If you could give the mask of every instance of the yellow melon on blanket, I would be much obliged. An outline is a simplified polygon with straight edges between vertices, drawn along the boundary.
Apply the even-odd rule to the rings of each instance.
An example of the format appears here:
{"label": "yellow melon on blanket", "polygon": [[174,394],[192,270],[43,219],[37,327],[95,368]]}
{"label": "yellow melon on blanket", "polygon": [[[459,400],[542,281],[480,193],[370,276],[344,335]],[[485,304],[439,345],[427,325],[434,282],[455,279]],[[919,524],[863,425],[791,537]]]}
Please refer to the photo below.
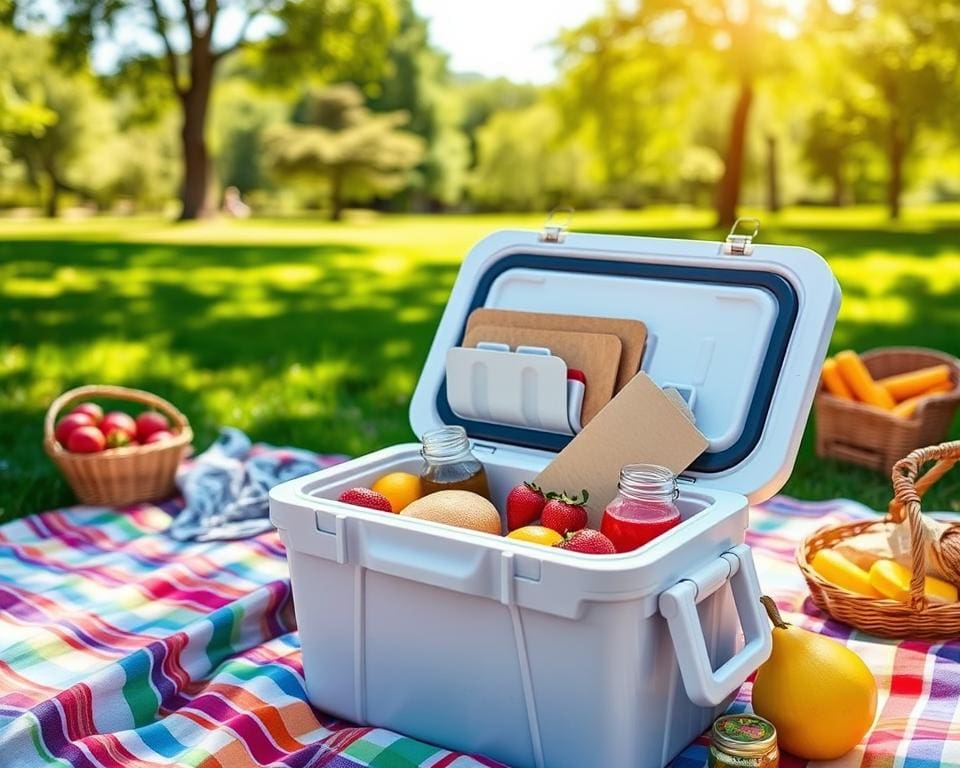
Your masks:
{"label": "yellow melon on blanket", "polygon": [[752,690],[752,705],[755,712],[775,724],[780,747],[805,760],[830,760],[840,757],[858,744],[874,722],[877,703],[877,687],[873,674],[861,658],[849,648],[835,640],[784,622],[772,600],[764,595],[761,599],[774,625],[772,632],[773,646],[770,658],[759,667]]}

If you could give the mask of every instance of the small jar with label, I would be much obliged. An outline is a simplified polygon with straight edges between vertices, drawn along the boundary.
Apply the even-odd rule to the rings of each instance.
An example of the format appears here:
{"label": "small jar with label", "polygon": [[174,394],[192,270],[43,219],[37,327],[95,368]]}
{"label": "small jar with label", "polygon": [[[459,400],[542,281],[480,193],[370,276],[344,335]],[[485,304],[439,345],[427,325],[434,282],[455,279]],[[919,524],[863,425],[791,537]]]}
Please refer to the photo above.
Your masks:
{"label": "small jar with label", "polygon": [[423,495],[443,490],[463,490],[476,493],[488,499],[490,495],[487,478],[483,465],[472,453],[468,437],[463,427],[457,426],[447,426],[426,432],[422,437],[421,455],[424,459],[420,474]]}
{"label": "small jar with label", "polygon": [[607,506],[602,517],[600,531],[612,541],[618,553],[630,552],[644,545],[681,522],[681,515],[676,503],[678,492],[675,474],[665,467],[649,464],[632,464],[621,467],[617,496]]}
{"label": "small jar with label", "polygon": [[724,715],[717,719],[712,727],[708,764],[709,768],[779,768],[779,755],[776,730],[772,723],[756,715],[743,713],[735,715]]}

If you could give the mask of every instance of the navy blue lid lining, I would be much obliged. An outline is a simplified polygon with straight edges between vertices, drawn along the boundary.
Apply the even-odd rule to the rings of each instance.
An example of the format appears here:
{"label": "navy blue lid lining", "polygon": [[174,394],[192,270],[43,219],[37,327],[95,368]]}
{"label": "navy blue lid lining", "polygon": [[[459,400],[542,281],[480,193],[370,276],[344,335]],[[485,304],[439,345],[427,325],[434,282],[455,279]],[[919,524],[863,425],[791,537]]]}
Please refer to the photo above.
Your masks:
{"label": "navy blue lid lining", "polygon": [[[773,273],[723,267],[707,267],[657,264],[531,254],[512,254],[499,259],[481,276],[467,312],[467,317],[475,309],[483,307],[494,281],[506,271],[519,268],[576,273],[583,273],[706,284],[755,287],[767,291],[775,300],[778,310],[758,377],[758,381],[741,435],[733,445],[717,453],[704,453],[691,465],[690,470],[700,472],[720,472],[735,466],[746,458],[760,439],[798,312],[799,301],[794,287],[783,277]],[[516,445],[555,452],[561,450],[573,438],[566,435],[464,419],[454,414],[448,403],[445,375],[439,387],[436,402],[438,413],[443,423],[462,425],[473,439]],[[457,343],[462,344],[465,331],[465,323]]]}

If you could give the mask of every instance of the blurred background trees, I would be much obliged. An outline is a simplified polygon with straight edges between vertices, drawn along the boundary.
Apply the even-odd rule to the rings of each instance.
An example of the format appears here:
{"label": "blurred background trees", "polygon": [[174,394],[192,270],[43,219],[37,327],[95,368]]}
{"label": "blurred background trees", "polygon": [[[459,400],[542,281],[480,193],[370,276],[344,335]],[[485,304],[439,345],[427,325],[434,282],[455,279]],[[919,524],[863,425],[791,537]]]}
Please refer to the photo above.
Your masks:
{"label": "blurred background trees", "polygon": [[960,3],[956,0],[654,0],[599,3],[597,16],[560,34],[553,45],[559,66],[556,82],[542,87],[450,71],[447,56],[432,45],[427,21],[417,14],[414,0],[64,0],[0,0],[0,207],[31,207],[56,216],[64,203],[96,210],[171,210],[188,219],[218,208],[223,189],[234,186],[258,215],[294,214],[319,208],[338,219],[344,206],[367,205],[384,211],[543,210],[555,205],[639,207],[661,202],[714,207],[718,222],[729,225],[742,205],[884,203],[896,219],[904,202],[960,198],[956,169],[960,164]]}
{"label": "blurred background trees", "polygon": [[268,167],[279,180],[294,184],[305,182],[324,191],[331,220],[340,221],[346,202],[365,202],[378,195],[388,195],[402,187],[408,171],[423,160],[424,140],[414,134],[400,130],[410,119],[403,111],[374,113],[365,106],[363,94],[354,84],[341,84],[307,92],[294,110],[292,123],[280,123],[267,130],[264,145]]}

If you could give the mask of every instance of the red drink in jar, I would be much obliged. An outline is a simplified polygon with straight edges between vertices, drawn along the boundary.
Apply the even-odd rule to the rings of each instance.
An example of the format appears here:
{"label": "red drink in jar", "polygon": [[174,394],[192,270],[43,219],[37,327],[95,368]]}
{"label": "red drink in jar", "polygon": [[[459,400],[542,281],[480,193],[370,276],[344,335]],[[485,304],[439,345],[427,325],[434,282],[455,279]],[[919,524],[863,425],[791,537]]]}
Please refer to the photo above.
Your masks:
{"label": "red drink in jar", "polygon": [[681,515],[675,502],[678,495],[676,478],[670,470],[661,466],[645,464],[625,465],[621,470],[618,496],[605,508],[600,529],[613,543],[618,553],[633,551],[680,523]]}

